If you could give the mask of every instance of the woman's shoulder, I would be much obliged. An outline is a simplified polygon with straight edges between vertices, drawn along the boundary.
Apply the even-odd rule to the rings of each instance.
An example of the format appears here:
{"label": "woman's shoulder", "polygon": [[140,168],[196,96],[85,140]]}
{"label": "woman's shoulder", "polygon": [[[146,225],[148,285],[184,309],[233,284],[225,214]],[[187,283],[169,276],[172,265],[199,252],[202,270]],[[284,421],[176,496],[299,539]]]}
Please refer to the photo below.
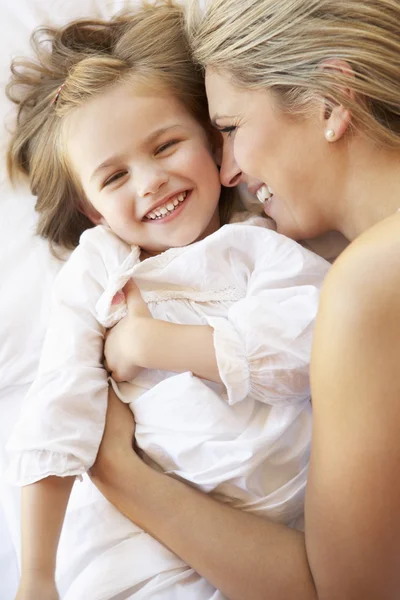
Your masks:
{"label": "woman's shoulder", "polygon": [[387,298],[388,302],[397,300],[400,305],[400,299],[397,295],[400,291],[400,212],[396,214],[380,222],[361,235],[345,249],[333,265],[326,280],[324,288],[323,299],[328,301],[331,297],[336,301],[345,298],[351,308],[354,302],[361,311],[366,299]]}
{"label": "woman's shoulder", "polygon": [[[398,512],[400,488],[396,477],[399,461],[400,331],[400,214],[380,223],[361,236],[344,251],[332,268],[324,284],[314,336],[311,364],[311,384],[313,404],[313,443],[306,506],[307,544],[314,574],[320,569],[320,578],[333,581],[337,571],[325,567],[340,562],[345,578],[349,575],[348,564],[357,565],[358,574],[369,568],[383,590],[385,579],[393,581],[393,557],[398,556],[399,520],[395,518]],[[344,588],[342,596],[348,597]],[[390,596],[386,589],[385,598]],[[322,555],[321,548],[327,549]]]}
{"label": "woman's shoulder", "polygon": [[[370,351],[380,354],[380,363],[391,360],[400,339],[400,214],[387,218],[363,234],[346,249],[335,262],[323,284],[314,340],[313,367],[324,373],[330,369],[328,362],[341,360],[346,355],[350,364],[357,365],[361,369]],[[400,350],[397,359],[400,361]]]}

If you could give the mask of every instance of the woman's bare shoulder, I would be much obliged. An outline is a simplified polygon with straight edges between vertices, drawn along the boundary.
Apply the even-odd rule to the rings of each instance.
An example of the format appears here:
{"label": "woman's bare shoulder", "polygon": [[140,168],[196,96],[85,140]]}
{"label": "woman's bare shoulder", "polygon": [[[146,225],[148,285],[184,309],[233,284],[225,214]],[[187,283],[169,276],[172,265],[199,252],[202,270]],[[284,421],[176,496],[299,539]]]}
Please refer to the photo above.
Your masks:
{"label": "woman's bare shoulder", "polygon": [[396,474],[400,458],[400,215],[385,221],[362,236],[345,251],[332,268],[324,285],[316,326],[311,364],[311,374],[313,405],[313,444],[307,496],[307,549],[317,587],[322,597],[332,598],[328,590],[341,590],[334,598],[392,599],[397,597],[400,586],[400,560],[398,549],[400,530],[399,504],[400,500],[400,481]]}
{"label": "woman's bare shoulder", "polygon": [[334,264],[325,282],[321,299],[322,306],[327,305],[331,308],[338,303],[344,312],[344,316],[354,310],[360,315],[367,313],[375,307],[376,312],[383,308],[382,301],[386,303],[386,308],[391,305],[400,307],[400,212],[399,212],[368,230],[347,247]]}
{"label": "woman's bare shoulder", "polygon": [[[382,367],[380,375],[385,377],[385,373],[394,356],[400,365],[400,213],[380,223],[366,232],[346,249],[332,267],[323,285],[314,339],[312,362],[312,372],[315,381],[331,376],[331,362],[338,364],[346,356],[346,363],[352,371],[360,369],[367,380],[369,375],[366,371],[374,355],[379,351],[380,359],[379,363]],[[379,376],[375,363],[375,377]],[[342,381],[340,376],[336,382]]]}

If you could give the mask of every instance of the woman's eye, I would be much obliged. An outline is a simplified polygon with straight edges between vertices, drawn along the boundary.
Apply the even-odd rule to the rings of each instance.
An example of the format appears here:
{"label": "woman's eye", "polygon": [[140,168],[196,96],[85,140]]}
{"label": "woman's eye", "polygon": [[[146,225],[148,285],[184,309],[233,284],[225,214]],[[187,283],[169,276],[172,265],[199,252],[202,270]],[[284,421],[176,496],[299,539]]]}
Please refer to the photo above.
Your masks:
{"label": "woman's eye", "polygon": [[229,138],[232,134],[237,128],[236,126],[227,126],[225,127],[219,128],[220,132],[223,133],[227,133]]}
{"label": "woman's eye", "polygon": [[116,181],[122,177],[127,174],[127,171],[121,171],[112,175],[104,181],[103,186],[104,187],[105,187]]}

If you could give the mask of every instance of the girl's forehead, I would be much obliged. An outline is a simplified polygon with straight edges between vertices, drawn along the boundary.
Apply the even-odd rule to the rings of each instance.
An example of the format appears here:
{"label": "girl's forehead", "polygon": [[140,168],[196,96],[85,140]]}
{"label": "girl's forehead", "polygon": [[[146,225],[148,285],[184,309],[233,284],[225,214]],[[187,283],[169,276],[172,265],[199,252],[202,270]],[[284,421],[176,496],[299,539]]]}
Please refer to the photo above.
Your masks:
{"label": "girl's forehead", "polygon": [[67,155],[76,170],[86,177],[91,175],[105,162],[113,158],[122,158],[137,152],[150,151],[160,138],[186,131],[192,131],[200,126],[187,110],[172,93],[161,95],[145,94],[142,87],[139,93],[130,86],[117,86],[90,100],[72,112],[66,119],[64,133]]}
{"label": "girl's forehead", "polygon": [[128,125],[135,125],[134,132],[140,133],[145,130],[152,129],[173,118],[184,122],[190,118],[190,113],[172,92],[164,88],[158,88],[139,82],[134,85],[130,83],[119,84],[90,99],[69,114],[68,125],[70,134],[78,133],[82,130],[90,130],[94,134],[103,131],[107,133],[120,129],[122,134]]}

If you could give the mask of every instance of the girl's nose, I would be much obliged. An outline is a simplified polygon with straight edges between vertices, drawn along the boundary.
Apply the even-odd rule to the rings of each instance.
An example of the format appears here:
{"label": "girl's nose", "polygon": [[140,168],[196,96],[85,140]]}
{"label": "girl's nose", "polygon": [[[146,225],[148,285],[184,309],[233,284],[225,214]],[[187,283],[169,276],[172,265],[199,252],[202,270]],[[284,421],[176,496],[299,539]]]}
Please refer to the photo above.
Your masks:
{"label": "girl's nose", "polygon": [[153,165],[149,167],[138,168],[134,174],[133,180],[138,196],[143,197],[156,194],[164,184],[168,182],[169,178],[168,173],[157,165]]}

